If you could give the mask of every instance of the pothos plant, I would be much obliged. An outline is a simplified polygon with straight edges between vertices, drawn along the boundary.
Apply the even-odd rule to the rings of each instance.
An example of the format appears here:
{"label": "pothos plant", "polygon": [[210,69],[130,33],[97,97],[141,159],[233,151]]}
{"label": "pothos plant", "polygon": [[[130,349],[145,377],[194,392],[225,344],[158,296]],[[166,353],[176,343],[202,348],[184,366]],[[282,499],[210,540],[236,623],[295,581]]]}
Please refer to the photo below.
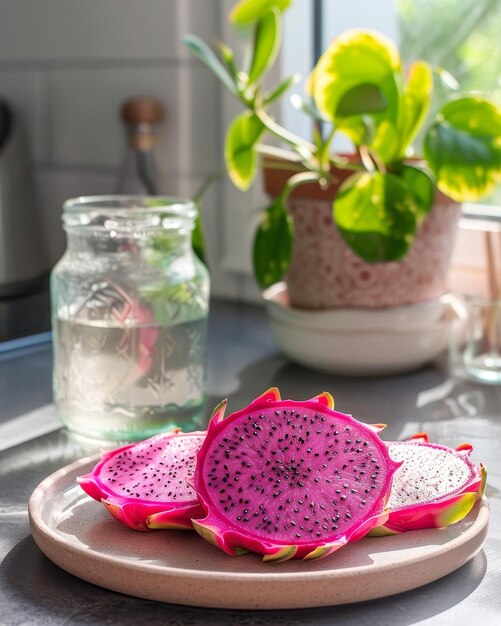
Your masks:
{"label": "pothos plant", "polygon": [[[297,76],[287,77],[270,90],[263,87],[263,78],[275,59],[281,43],[282,15],[291,0],[239,0],[229,14],[229,20],[246,39],[248,50],[244,67],[237,67],[234,52],[224,43],[218,43],[218,54],[197,37],[188,34],[183,41],[214,73],[228,90],[240,101],[245,110],[230,123],[225,140],[225,162],[230,179],[240,190],[247,190],[255,177],[259,154],[263,155],[263,167],[280,167],[277,156],[288,161],[297,172],[289,178],[281,193],[263,213],[254,241],[254,267],[257,280],[263,289],[281,279],[289,266],[293,243],[292,225],[286,206],[288,197],[296,186],[313,182],[326,189],[335,179],[335,167],[352,169],[353,173],[341,186],[333,202],[333,219],[344,241],[358,255],[367,262],[395,261],[404,257],[412,243],[419,225],[432,208],[436,188],[453,200],[459,202],[475,200],[489,193],[501,179],[501,111],[494,103],[479,94],[453,95],[430,121],[428,117],[433,89],[434,70],[424,61],[413,62],[405,75],[397,46],[383,35],[373,31],[351,30],[334,39],[319,59],[307,80],[305,98],[294,97],[293,104],[315,121],[312,141],[291,132],[272,117],[268,108],[296,82]],[[349,159],[332,151],[332,142],[337,133],[344,133],[353,142],[356,159]],[[416,158],[411,145],[419,134],[422,138],[422,154]],[[278,140],[288,148],[278,149],[264,142],[268,137]]]}

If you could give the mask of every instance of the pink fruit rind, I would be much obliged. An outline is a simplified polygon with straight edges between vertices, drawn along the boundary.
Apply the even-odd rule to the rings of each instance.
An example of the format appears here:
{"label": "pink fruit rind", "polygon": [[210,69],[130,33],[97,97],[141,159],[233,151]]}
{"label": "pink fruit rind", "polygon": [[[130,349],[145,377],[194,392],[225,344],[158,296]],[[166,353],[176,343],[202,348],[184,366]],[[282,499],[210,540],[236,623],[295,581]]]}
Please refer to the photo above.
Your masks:
{"label": "pink fruit rind", "polygon": [[[194,491],[187,481],[185,473],[192,475],[197,452],[205,436],[204,432],[183,433],[178,429],[152,437],[142,442],[126,445],[111,451],[103,452],[100,460],[89,474],[77,477],[77,481],[85,492],[94,499],[102,503],[113,517],[125,525],[136,530],[147,531],[161,528],[192,529],[191,519],[204,514]],[[119,490],[113,488],[116,480],[121,478],[120,470],[114,465],[118,460],[120,464],[129,463],[132,471],[139,472],[137,489],[151,488],[151,493],[137,497],[132,488],[136,479]],[[177,488],[182,490],[175,495],[174,486],[166,488],[163,483],[162,470],[166,476],[172,467],[181,474]],[[179,446],[186,448],[193,460],[186,463],[174,457],[169,460],[169,452],[176,454],[179,450]],[[151,458],[145,458],[146,454],[152,454]],[[127,487],[131,493],[126,492]]]}
{"label": "pink fruit rind", "polygon": [[[391,460],[386,447],[377,434],[382,425],[369,426],[359,422],[350,416],[333,410],[334,403],[331,394],[325,393],[306,401],[281,400],[278,389],[272,388],[257,398],[247,407],[224,418],[225,401],[216,407],[208,427],[207,436],[198,453],[194,481],[194,485],[205,514],[205,518],[192,520],[193,526],[202,537],[233,557],[250,551],[262,555],[264,561],[283,561],[292,558],[306,560],[325,557],[352,541],[362,538],[373,528],[384,523],[388,517],[385,505],[389,495],[393,475],[401,464]],[[341,447],[337,453],[340,457],[337,471],[341,482],[330,487],[332,475],[318,473],[318,459],[308,458],[309,467],[302,476],[309,476],[304,484],[277,471],[274,475],[268,468],[273,457],[275,463],[281,463],[280,470],[292,472],[289,468],[299,464],[303,460],[286,456],[298,453],[292,444],[289,449],[284,443],[269,452],[270,458],[261,458],[257,450],[263,451],[256,442],[263,441],[262,446],[268,447],[267,439],[261,439],[260,430],[270,428],[270,432],[282,433],[278,440],[283,442],[288,429],[285,425],[286,413],[291,414],[290,422],[297,420],[298,431],[302,420],[323,420],[323,426],[316,422],[317,435],[338,425],[358,433],[357,445],[362,446],[362,439],[368,442],[368,449],[356,448],[362,455],[352,454],[357,460],[364,462],[366,451],[371,450],[370,456],[378,461],[377,475],[381,472],[381,478],[374,479],[378,486],[360,501],[360,494],[352,494],[349,501],[345,495],[346,506],[354,506],[349,515],[344,513],[343,505],[338,503],[339,509],[351,521],[339,523],[345,525],[342,531],[336,532],[337,525],[327,528],[320,538],[306,537],[290,541],[290,527],[278,521],[277,510],[285,517],[290,516],[295,502],[303,503],[302,499],[292,500],[303,493],[297,486],[305,487],[308,494],[308,481],[313,488],[313,480],[326,481],[333,493],[325,493],[326,498],[334,497],[334,487],[348,487],[359,467],[344,456]],[[255,498],[253,504],[242,511],[250,510],[257,511],[264,506],[273,512],[276,530],[282,524],[280,532],[273,536],[265,536],[264,531],[247,528],[233,516],[246,504],[238,504],[237,485],[241,485],[241,495]],[[263,485],[267,485],[267,492],[253,493],[248,482],[245,486],[245,479],[257,477],[258,472],[263,478]],[[223,461],[217,458],[222,444],[231,447],[237,443],[237,432],[242,447],[232,456],[231,449],[225,450]],[[278,480],[272,476],[280,476],[283,481],[290,484],[272,494],[268,492],[277,486],[280,480],[271,487],[267,481]],[[322,520],[319,504],[326,500],[312,502],[310,497],[311,514]],[[236,498],[237,507],[233,513],[225,513],[224,506],[231,509],[233,503],[231,489]],[[221,464],[223,475],[213,478],[216,464]],[[241,460],[235,461],[244,450],[246,467],[240,467]],[[251,430],[256,436],[244,430],[248,420],[252,420]],[[300,515],[310,513],[306,506]],[[345,433],[338,436],[339,440],[349,436]],[[310,495],[315,497],[319,494],[312,489]],[[290,506],[284,505],[288,495]],[[370,503],[366,509],[361,508],[366,502]],[[302,439],[310,435],[302,432]],[[255,489],[266,489],[258,484]],[[310,520],[310,516],[303,516],[304,520]],[[361,484],[352,482],[349,487]],[[324,523],[315,519],[314,524]],[[329,454],[323,448],[321,454]],[[240,469],[235,470],[232,463]],[[338,428],[329,435],[342,429]],[[269,434],[270,440],[275,436]],[[224,460],[232,458],[225,464]]]}
{"label": "pink fruit rind", "polygon": [[[461,444],[455,450],[439,444],[431,443],[426,433],[419,433],[406,442],[388,442],[389,453],[395,458],[400,459],[407,454],[415,452],[428,464],[428,471],[424,470],[422,480],[414,480],[417,493],[426,493],[426,476],[437,470],[437,459],[426,458],[427,452],[432,450],[447,460],[447,456],[461,469],[463,476],[448,492],[444,484],[441,493],[436,486],[436,495],[420,502],[413,501],[396,503],[395,492],[400,489],[409,489],[410,484],[409,477],[404,475],[409,471],[404,460],[403,467],[395,475],[388,505],[390,510],[388,519],[381,528],[377,528],[370,532],[372,536],[398,533],[429,528],[442,528],[458,522],[468,514],[476,502],[482,498],[485,488],[487,473],[484,464],[478,466],[469,459],[473,448],[470,444]],[[442,480],[446,481],[448,477],[444,476]],[[408,482],[404,485],[403,480]]]}

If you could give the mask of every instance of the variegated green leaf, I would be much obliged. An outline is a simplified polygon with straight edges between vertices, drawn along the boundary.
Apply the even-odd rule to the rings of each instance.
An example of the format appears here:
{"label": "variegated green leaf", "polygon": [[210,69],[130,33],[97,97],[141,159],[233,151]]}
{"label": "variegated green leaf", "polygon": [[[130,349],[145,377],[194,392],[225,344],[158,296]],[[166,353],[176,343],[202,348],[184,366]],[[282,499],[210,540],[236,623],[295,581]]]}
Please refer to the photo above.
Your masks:
{"label": "variegated green leaf", "polygon": [[444,106],[425,136],[424,149],[425,156],[437,180],[438,189],[458,202],[474,201],[491,192],[501,180],[501,110],[493,103],[479,96],[469,96],[454,100]]}
{"label": "variegated green leaf", "polygon": [[279,12],[283,12],[289,7],[291,0],[240,0],[233,7],[229,15],[229,20],[237,26],[242,27],[252,26],[266,15],[272,8],[276,8]]}
{"label": "variegated green leaf", "polygon": [[279,83],[276,87],[272,88],[269,92],[264,95],[263,99],[263,103],[267,105],[271,103],[277,99],[287,91],[292,85],[296,83],[300,80],[300,76],[297,74],[288,77]]}
{"label": "variegated green leaf", "polygon": [[395,175],[374,172],[353,175],[342,185],[334,203],[334,220],[345,242],[365,261],[374,262],[397,260],[404,256],[412,242],[416,227],[416,216],[417,210],[413,195],[402,180]]}
{"label": "variegated green leaf", "polygon": [[257,157],[255,145],[259,140],[265,127],[256,115],[247,111],[234,119],[227,131],[225,143],[225,160],[227,169],[230,177],[235,186],[242,190],[247,190],[251,184],[256,173],[257,165]]}
{"label": "variegated green leaf", "polygon": [[384,97],[381,91],[376,85],[370,84],[359,84],[344,93],[339,100],[337,107],[337,117],[343,117],[384,111],[387,105]]}
{"label": "variegated green leaf", "polygon": [[428,112],[433,89],[433,76],[431,67],[425,61],[417,61],[410,66],[408,76],[407,83],[405,84],[402,102],[402,110],[399,124],[400,146],[400,156],[404,158],[407,147],[412,143]]}
{"label": "variegated green leaf", "polygon": [[194,35],[187,35],[182,38],[182,43],[196,55],[221,81],[228,89],[232,94],[237,95],[237,91],[236,86],[231,76],[214,53],[203,40]]}
{"label": "variegated green leaf", "polygon": [[205,240],[202,221],[201,216],[200,206],[197,202],[198,212],[195,220],[195,224],[194,229],[192,235],[192,243],[193,249],[196,254],[201,261],[206,265]]}
{"label": "variegated green leaf", "polygon": [[407,165],[403,165],[399,173],[399,177],[406,185],[409,191],[413,196],[416,207],[416,216],[418,221],[424,218],[430,211],[433,205],[435,197],[435,187],[434,182],[430,174],[424,170],[415,166]]}
{"label": "variegated green leaf", "polygon": [[[387,142],[386,137],[391,127],[396,128],[398,121],[402,84],[401,63],[398,50],[394,43],[381,34],[374,31],[354,29],[347,32],[334,39],[320,58],[309,78],[307,87],[322,115],[335,124],[337,129],[343,131],[357,145],[364,143],[367,137],[366,126],[360,113],[370,116],[374,123],[373,141],[377,143],[379,153],[383,161],[389,161],[394,155],[393,142]],[[358,99],[358,111],[354,105]]]}
{"label": "variegated green leaf", "polygon": [[259,79],[264,72],[272,65],[276,57],[281,41],[281,28],[280,15],[278,9],[272,8],[266,15],[257,22],[254,33],[254,38],[253,55],[249,72],[249,82],[252,83]]}
{"label": "variegated green leaf", "polygon": [[279,198],[263,212],[262,218],[255,235],[253,254],[254,273],[258,283],[263,289],[268,287],[282,279],[289,266],[292,252],[292,227],[290,218],[280,200]]}

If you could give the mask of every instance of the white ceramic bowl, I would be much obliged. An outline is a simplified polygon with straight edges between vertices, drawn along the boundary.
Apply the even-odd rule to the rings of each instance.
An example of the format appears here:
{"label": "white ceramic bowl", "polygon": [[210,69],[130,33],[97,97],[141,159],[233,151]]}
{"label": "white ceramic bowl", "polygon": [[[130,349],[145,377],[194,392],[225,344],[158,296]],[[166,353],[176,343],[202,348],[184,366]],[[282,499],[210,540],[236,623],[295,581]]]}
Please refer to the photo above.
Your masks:
{"label": "white ceramic bowl", "polygon": [[379,310],[348,309],[331,311],[307,311],[288,307],[285,285],[278,283],[262,294],[268,310],[272,334],[279,347],[291,359],[310,368],[331,373],[349,375],[379,375],[401,373],[415,369],[434,359],[444,351],[447,346],[450,321],[450,306],[445,300],[421,305]]}
{"label": "white ceramic bowl", "polygon": [[290,307],[286,283],[280,282],[275,284],[265,291],[263,295],[269,309],[273,311],[274,315],[285,322],[298,323],[307,327],[320,329],[361,330],[366,331],[368,327],[372,330],[408,330],[412,328],[424,328],[443,318],[448,308],[447,298],[441,298],[413,305],[382,308],[351,308],[324,310],[309,310]]}

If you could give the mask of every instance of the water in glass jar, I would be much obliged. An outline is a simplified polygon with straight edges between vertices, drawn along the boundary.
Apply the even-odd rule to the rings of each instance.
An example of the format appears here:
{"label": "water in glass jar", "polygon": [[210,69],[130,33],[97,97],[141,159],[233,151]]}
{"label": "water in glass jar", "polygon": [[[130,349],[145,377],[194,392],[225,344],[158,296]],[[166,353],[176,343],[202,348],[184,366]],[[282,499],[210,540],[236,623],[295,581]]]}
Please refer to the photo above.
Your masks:
{"label": "water in glass jar", "polygon": [[55,326],[55,398],[62,420],[77,436],[102,442],[139,440],[177,426],[186,431],[204,427],[206,318],[197,319],[169,325],[114,325],[108,320],[87,320],[83,322],[57,318]]}

